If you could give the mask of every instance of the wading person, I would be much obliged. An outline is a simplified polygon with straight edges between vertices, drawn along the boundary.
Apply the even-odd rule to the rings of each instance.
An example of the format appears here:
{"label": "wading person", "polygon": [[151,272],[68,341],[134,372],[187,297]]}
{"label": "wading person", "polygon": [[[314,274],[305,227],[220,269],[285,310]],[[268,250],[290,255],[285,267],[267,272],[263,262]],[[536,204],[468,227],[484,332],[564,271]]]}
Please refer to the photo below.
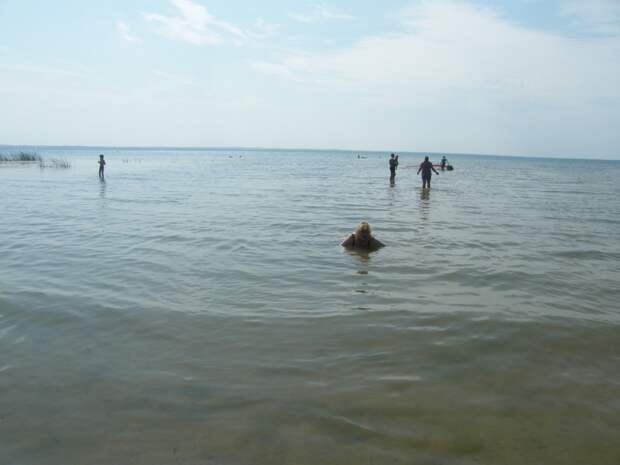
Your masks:
{"label": "wading person", "polygon": [[382,242],[372,236],[370,225],[366,221],[362,221],[357,227],[354,233],[350,234],[340,245],[349,249],[354,249],[375,250],[385,245]]}
{"label": "wading person", "polygon": [[426,156],[424,161],[421,163],[417,173],[418,174],[422,171],[422,178],[423,184],[422,188],[424,189],[428,187],[430,190],[431,182],[432,172],[439,174],[435,169],[430,161],[428,156]]}
{"label": "wading person", "polygon": [[389,159],[390,179],[391,182],[394,182],[396,173],[396,170],[398,166],[398,157],[397,155],[396,157],[394,153],[392,153]]}
{"label": "wading person", "polygon": [[99,178],[102,179],[104,178],[104,168],[106,164],[105,160],[104,159],[104,155],[102,154],[100,154],[98,164],[99,162]]}
{"label": "wading person", "polygon": [[446,168],[447,160],[445,156],[443,156],[441,160],[440,166],[443,171]]}

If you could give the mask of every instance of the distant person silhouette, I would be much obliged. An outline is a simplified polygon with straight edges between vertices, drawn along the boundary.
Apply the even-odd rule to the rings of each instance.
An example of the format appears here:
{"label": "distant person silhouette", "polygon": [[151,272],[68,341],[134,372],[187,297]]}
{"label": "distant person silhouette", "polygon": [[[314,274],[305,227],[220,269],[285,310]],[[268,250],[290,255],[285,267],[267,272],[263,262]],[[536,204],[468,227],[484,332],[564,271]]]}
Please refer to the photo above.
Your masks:
{"label": "distant person silhouette", "polygon": [[446,168],[447,160],[445,156],[443,156],[441,160],[441,169],[444,170]]}
{"label": "distant person silhouette", "polygon": [[375,250],[384,246],[382,242],[372,236],[370,225],[366,221],[362,221],[357,227],[354,233],[350,234],[340,245],[349,249],[354,249]]}
{"label": "distant person silhouette", "polygon": [[98,156],[100,157],[98,162],[99,164],[99,177],[100,179],[104,179],[104,168],[106,164],[105,159],[104,161],[104,156],[105,155],[101,154]]}
{"label": "distant person silhouette", "polygon": [[389,159],[390,179],[391,182],[394,182],[397,168],[399,163],[398,158],[399,157],[392,153]]}
{"label": "distant person silhouette", "polygon": [[424,161],[421,163],[417,173],[418,174],[422,171],[422,178],[423,184],[422,188],[424,189],[428,187],[430,190],[431,182],[432,172],[439,174],[435,169],[430,161],[428,156],[426,156]]}

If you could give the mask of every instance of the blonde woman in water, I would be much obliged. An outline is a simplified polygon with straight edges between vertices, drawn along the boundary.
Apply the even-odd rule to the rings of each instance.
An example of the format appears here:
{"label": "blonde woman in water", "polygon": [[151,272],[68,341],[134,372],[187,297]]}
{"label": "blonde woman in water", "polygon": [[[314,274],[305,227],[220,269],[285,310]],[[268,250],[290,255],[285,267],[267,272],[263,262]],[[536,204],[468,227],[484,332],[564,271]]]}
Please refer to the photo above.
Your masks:
{"label": "blonde woman in water", "polygon": [[341,244],[341,246],[351,249],[356,249],[375,250],[385,245],[382,242],[372,236],[370,225],[366,221],[362,221],[357,227],[354,233],[350,234]]}

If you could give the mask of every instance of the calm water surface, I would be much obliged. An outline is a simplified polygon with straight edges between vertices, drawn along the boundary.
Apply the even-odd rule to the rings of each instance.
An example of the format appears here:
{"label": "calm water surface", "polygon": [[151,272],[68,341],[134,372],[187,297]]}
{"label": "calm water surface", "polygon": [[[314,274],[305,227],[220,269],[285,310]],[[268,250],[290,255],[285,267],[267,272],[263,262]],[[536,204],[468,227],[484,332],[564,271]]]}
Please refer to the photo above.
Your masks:
{"label": "calm water surface", "polygon": [[[106,150],[106,182],[97,180],[97,151],[67,149],[42,151],[44,158],[66,158],[71,169],[41,169],[36,165],[0,165],[0,464],[17,464],[615,464],[620,459],[620,163],[466,156],[449,157],[456,170],[435,176],[431,192],[422,192],[415,171],[421,155],[403,154],[394,187],[388,181],[387,154],[307,152]],[[342,251],[338,242],[364,218],[388,247],[367,255]]]}

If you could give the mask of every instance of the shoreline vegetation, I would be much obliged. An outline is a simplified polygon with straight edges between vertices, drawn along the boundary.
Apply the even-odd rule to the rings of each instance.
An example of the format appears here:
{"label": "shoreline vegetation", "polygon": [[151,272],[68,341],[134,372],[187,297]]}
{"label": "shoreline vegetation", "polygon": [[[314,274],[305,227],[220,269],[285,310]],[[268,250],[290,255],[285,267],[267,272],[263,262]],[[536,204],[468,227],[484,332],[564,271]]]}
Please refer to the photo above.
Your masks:
{"label": "shoreline vegetation", "polygon": [[21,163],[34,163],[38,162],[40,168],[57,168],[66,169],[71,167],[71,163],[67,160],[54,158],[50,159],[45,159],[35,152],[29,152],[21,151],[9,154],[0,154],[0,164]]}
{"label": "shoreline vegetation", "polygon": [[21,162],[38,162],[42,161],[42,157],[35,152],[29,152],[21,151],[16,153],[6,154],[0,154],[0,163]]}
{"label": "shoreline vegetation", "polygon": [[71,163],[64,159],[59,159],[53,158],[48,160],[44,159],[39,160],[39,164],[40,168],[54,168],[67,169],[71,167]]}

